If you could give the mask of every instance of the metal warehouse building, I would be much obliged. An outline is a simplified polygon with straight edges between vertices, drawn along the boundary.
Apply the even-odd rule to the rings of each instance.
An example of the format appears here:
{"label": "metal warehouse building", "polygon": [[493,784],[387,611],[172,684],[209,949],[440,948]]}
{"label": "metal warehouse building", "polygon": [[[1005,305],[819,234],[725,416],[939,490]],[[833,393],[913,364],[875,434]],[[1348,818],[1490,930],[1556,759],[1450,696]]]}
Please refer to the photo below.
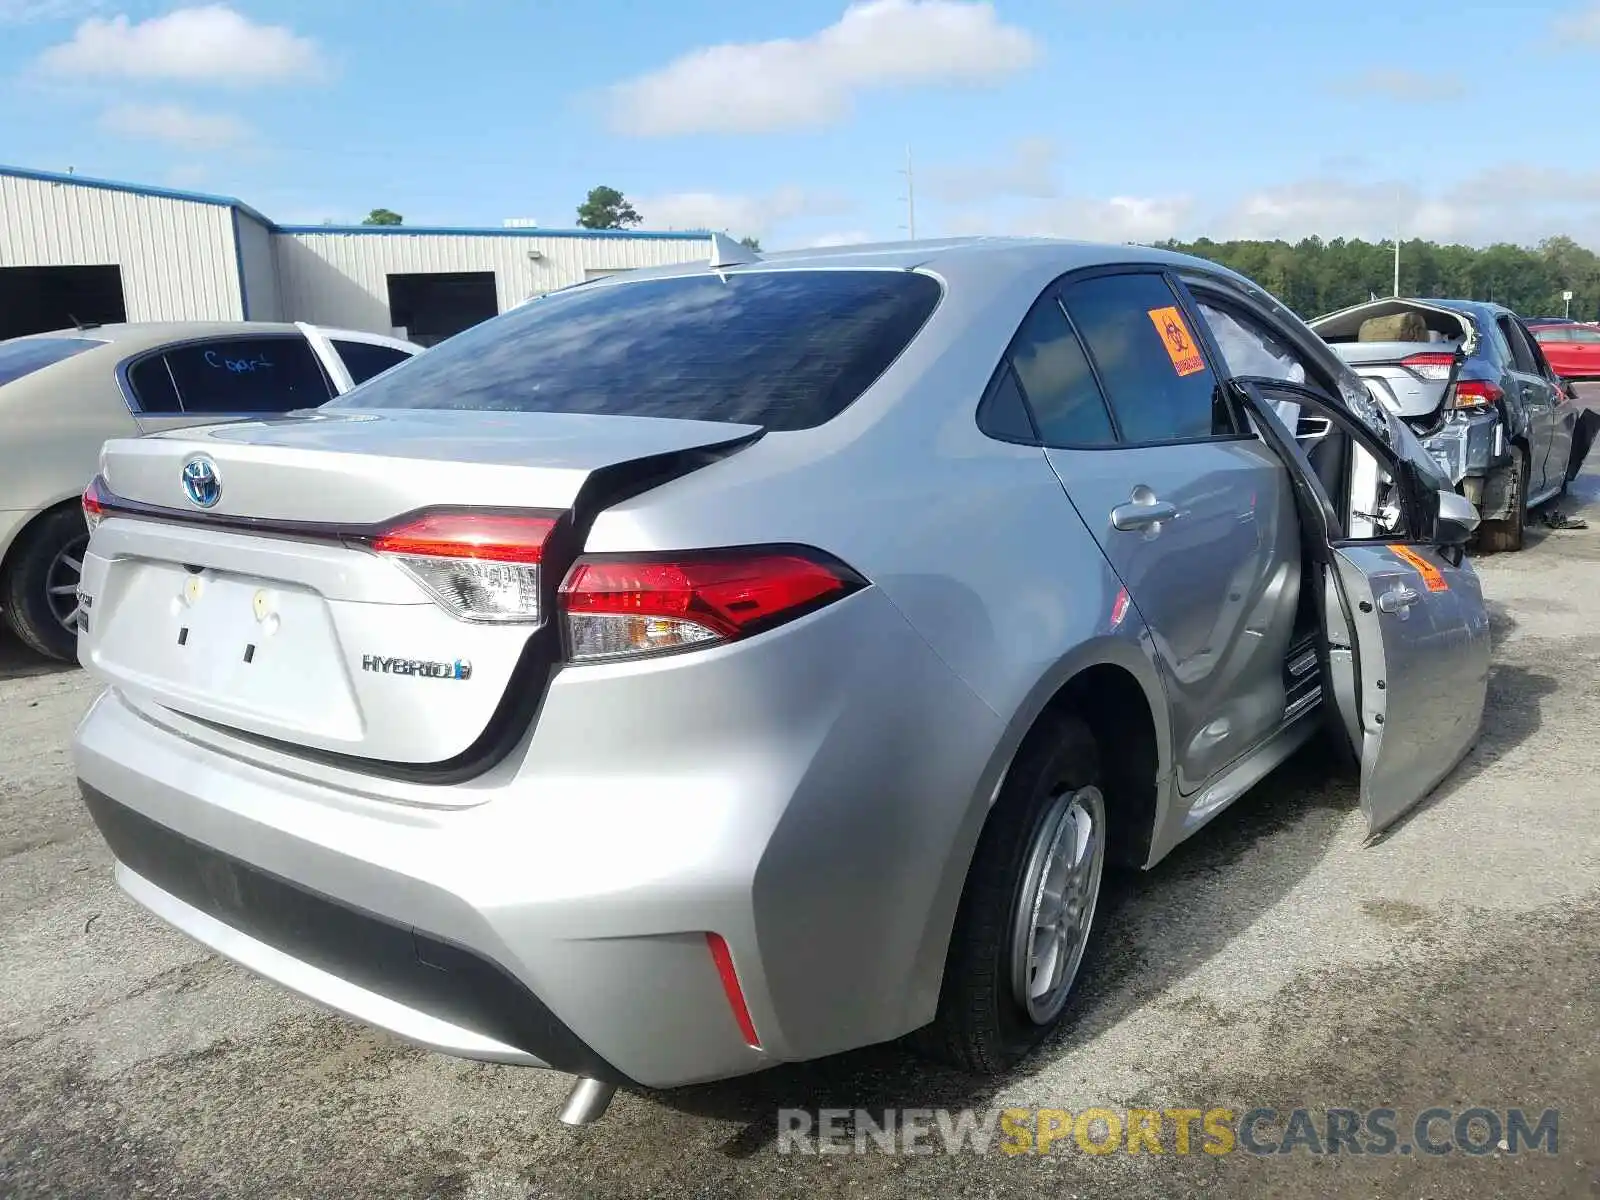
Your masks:
{"label": "metal warehouse building", "polygon": [[296,320],[402,336],[428,345],[546,291],[629,269],[708,259],[711,237],[703,233],[573,230],[516,227],[465,229],[394,226],[281,226],[235,199],[0,166],[0,338],[82,324],[166,320]]}

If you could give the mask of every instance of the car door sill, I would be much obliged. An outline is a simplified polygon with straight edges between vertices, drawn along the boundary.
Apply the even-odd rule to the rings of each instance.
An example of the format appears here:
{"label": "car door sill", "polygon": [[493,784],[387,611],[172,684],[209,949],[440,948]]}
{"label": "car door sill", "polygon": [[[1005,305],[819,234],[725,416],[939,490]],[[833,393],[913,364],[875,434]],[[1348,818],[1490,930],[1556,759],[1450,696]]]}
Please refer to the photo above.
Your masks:
{"label": "car door sill", "polygon": [[1314,735],[1319,723],[1309,718],[1320,710],[1320,703],[1305,703],[1298,712],[1289,717],[1277,733],[1226,770],[1224,774],[1197,794],[1184,817],[1181,837],[1186,838],[1208,822],[1285,761]]}

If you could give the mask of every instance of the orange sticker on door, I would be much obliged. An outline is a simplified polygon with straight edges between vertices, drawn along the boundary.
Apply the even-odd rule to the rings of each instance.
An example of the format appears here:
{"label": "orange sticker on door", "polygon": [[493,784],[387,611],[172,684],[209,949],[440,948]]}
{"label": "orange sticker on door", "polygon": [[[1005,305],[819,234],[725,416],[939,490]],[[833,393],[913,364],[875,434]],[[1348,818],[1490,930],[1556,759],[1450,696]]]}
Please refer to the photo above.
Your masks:
{"label": "orange sticker on door", "polygon": [[1429,592],[1437,592],[1449,590],[1449,585],[1442,573],[1435,565],[1409,547],[1402,545],[1388,545],[1387,547],[1392,553],[1418,570]]}
{"label": "orange sticker on door", "polygon": [[1148,315],[1155,327],[1178,375],[1185,376],[1204,370],[1205,362],[1178,308],[1174,306],[1148,310]]}

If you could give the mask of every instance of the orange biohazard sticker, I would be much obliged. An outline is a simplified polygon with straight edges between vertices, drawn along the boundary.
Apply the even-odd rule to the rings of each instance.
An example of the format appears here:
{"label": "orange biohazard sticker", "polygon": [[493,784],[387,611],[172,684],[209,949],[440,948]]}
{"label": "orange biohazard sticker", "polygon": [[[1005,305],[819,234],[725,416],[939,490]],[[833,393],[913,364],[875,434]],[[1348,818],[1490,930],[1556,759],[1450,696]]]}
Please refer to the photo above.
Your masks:
{"label": "orange biohazard sticker", "polygon": [[1148,310],[1148,315],[1155,327],[1178,375],[1185,376],[1204,370],[1205,362],[1178,308],[1174,306]]}
{"label": "orange biohazard sticker", "polygon": [[1428,591],[1437,592],[1449,590],[1449,586],[1441,571],[1433,564],[1410,548],[1403,545],[1387,545],[1388,549],[1399,558],[1416,568],[1423,579]]}

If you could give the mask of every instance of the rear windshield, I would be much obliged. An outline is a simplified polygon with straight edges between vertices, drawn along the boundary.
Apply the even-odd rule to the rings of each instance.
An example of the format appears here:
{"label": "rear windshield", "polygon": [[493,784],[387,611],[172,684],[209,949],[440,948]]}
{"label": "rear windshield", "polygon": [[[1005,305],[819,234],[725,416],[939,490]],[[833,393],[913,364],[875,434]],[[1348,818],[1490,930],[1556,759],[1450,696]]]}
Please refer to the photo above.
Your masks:
{"label": "rear windshield", "polygon": [[100,341],[80,338],[21,338],[0,343],[0,387],[62,360],[104,344]]}
{"label": "rear windshield", "polygon": [[814,427],[832,419],[871,385],[915,336],[940,299],[941,287],[932,277],[903,270],[793,270],[679,277],[600,285],[551,294],[456,336],[325,406],[334,409],[366,408],[504,410],[664,417],[755,424],[776,432]]}

